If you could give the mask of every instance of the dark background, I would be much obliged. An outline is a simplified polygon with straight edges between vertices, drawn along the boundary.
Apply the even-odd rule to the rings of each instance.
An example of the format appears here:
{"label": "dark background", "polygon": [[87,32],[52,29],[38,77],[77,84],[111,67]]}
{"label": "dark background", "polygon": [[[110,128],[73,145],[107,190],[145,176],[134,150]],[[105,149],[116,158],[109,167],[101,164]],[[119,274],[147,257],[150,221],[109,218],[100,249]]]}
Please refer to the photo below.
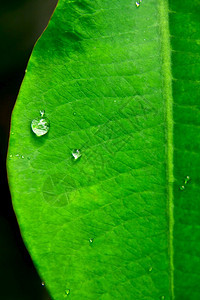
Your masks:
{"label": "dark background", "polygon": [[0,299],[5,300],[46,300],[50,299],[44,286],[42,286],[41,281],[34,267],[30,257],[23,243],[12,206],[10,194],[7,181],[6,168],[6,159],[11,115],[21,83],[23,79],[30,54],[37,39],[47,25],[50,17],[56,5],[57,0],[7,0],[0,4],[0,189],[1,193],[0,202]]}

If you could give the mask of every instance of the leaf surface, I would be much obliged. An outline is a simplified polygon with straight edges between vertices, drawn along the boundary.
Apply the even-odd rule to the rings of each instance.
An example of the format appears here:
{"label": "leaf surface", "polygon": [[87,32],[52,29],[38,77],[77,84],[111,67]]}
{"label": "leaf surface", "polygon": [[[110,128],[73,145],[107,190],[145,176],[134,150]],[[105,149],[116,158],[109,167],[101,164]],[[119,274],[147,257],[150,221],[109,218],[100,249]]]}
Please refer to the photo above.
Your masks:
{"label": "leaf surface", "polygon": [[[199,160],[199,59],[199,1],[194,1],[188,6],[188,1],[171,1],[159,0],[142,1],[139,8],[130,0],[109,1],[105,0],[91,1],[74,1],[60,0],[48,27],[34,48],[13,114],[8,157],[8,175],[14,207],[24,240],[37,267],[53,298],[59,300],[69,297],[73,299],[174,299],[199,299],[199,226],[200,220],[198,184],[200,179],[198,170]],[[40,110],[45,110],[50,123],[50,130],[45,136],[36,137],[30,127],[31,121],[39,116]],[[73,149],[80,149],[82,156],[75,161],[72,155]],[[191,180],[184,184],[185,176],[190,176]],[[182,192],[178,187],[182,185],[186,186]]]}

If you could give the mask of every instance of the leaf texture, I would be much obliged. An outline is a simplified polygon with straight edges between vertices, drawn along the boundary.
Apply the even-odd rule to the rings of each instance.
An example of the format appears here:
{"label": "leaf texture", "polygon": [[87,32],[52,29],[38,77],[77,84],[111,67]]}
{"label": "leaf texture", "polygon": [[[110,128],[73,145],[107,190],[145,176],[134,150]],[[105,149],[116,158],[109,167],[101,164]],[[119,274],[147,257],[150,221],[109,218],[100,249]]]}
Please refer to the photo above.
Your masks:
{"label": "leaf texture", "polygon": [[[199,199],[199,105],[199,52],[200,38],[199,1],[187,2],[159,0],[142,1],[138,9],[133,1],[127,0],[70,1],[60,0],[47,29],[37,43],[29,62],[27,72],[13,113],[8,158],[8,169],[9,181],[14,207],[25,243],[41,276],[55,300],[70,299],[199,299],[199,224],[200,220]],[[50,131],[39,139],[31,132],[30,123],[44,109],[50,121]],[[77,161],[72,158],[73,149],[80,149],[82,155]],[[185,176],[190,176],[191,180],[184,185]],[[183,184],[185,189],[179,190]]]}

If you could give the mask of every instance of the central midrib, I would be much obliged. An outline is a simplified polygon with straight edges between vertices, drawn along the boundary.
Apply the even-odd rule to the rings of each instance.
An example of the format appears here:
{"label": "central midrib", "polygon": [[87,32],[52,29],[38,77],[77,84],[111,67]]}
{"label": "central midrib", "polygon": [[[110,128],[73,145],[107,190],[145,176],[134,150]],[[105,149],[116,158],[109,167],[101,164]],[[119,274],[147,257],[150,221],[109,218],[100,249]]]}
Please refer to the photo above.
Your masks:
{"label": "central midrib", "polygon": [[168,210],[169,229],[168,242],[169,259],[170,271],[170,289],[171,299],[174,299],[174,262],[173,239],[174,215],[173,188],[174,177],[173,170],[173,107],[172,84],[171,61],[171,47],[170,42],[169,19],[169,15],[168,0],[159,0],[160,20],[162,51],[161,55],[162,57],[163,84],[163,90],[165,103],[166,137],[167,146],[166,148],[167,170],[166,174],[167,182]]}

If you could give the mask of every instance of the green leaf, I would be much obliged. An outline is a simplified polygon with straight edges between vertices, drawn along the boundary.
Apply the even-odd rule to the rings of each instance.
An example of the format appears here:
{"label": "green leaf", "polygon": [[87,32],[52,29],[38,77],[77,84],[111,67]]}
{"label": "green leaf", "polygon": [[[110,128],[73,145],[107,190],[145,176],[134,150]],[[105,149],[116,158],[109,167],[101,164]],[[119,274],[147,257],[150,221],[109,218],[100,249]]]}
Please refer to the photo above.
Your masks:
{"label": "green leaf", "polygon": [[[199,187],[200,141],[199,137],[200,115],[199,107],[200,101],[199,77],[200,13],[199,1],[172,1],[160,0],[142,1],[138,8],[132,0],[111,1],[105,0],[92,1],[86,0],[60,1],[48,27],[35,47],[29,63],[27,72],[13,113],[8,158],[8,174],[13,203],[24,240],[39,272],[55,300],[69,299],[200,299],[200,259],[199,228],[200,224]],[[45,135],[38,137],[31,131],[31,120],[38,118],[40,110],[45,110],[50,123],[50,131]],[[79,149],[82,156],[75,160],[72,153]]]}

